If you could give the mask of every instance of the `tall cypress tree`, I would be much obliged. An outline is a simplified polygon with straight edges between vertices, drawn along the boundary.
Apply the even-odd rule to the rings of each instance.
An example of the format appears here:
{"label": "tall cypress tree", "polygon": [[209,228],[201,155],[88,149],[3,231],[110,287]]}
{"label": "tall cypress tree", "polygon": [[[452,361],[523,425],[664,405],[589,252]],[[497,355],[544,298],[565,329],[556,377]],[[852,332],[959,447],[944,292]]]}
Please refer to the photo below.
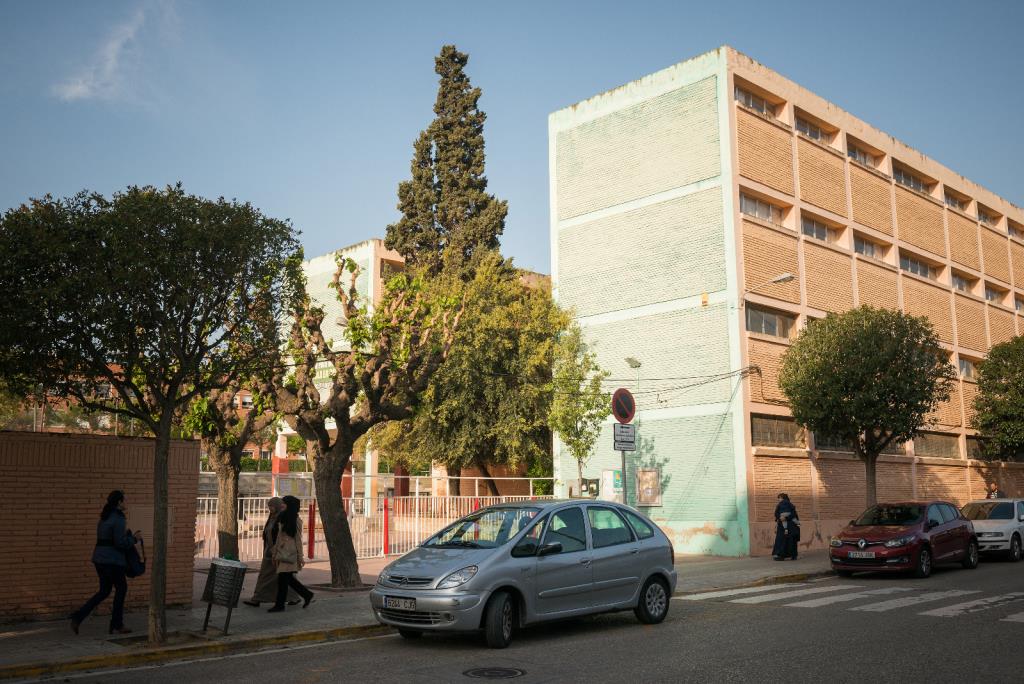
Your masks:
{"label": "tall cypress tree", "polygon": [[400,183],[398,191],[401,219],[387,228],[386,245],[402,254],[409,266],[422,266],[432,275],[444,270],[470,276],[483,253],[498,249],[508,205],[487,192],[483,129],[486,116],[478,107],[481,90],[472,86],[465,70],[469,56],[446,44],[435,61],[435,71],[440,77],[438,93],[434,108],[435,118],[416,140],[411,168],[412,179]]}

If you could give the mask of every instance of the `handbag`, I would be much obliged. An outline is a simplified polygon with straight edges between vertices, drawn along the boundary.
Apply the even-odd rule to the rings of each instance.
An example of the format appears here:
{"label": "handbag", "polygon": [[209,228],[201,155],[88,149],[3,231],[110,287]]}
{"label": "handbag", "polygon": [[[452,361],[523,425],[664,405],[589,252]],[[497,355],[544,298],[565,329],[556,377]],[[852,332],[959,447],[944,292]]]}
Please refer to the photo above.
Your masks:
{"label": "handbag", "polygon": [[277,563],[293,564],[297,564],[297,555],[294,543],[281,546],[280,545],[275,548],[274,559]]}
{"label": "handbag", "polygon": [[142,548],[142,557],[139,553],[134,545],[125,551],[126,569],[126,577],[133,578],[143,575],[146,569],[146,561],[144,548],[144,544],[141,540],[139,543]]}

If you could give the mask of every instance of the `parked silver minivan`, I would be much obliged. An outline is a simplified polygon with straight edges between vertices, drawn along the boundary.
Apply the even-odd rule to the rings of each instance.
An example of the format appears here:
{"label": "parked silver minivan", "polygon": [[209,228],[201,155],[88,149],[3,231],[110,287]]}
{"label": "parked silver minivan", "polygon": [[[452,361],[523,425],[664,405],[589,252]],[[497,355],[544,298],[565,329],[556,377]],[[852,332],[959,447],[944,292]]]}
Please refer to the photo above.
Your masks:
{"label": "parked silver minivan", "polygon": [[668,538],[653,522],[630,507],[605,501],[547,500],[496,505],[479,510],[451,524],[382,570],[369,598],[378,621],[397,627],[403,638],[418,638],[426,631],[484,631],[488,645],[494,648],[508,647],[515,628],[539,622],[589,614],[632,609],[641,623],[656,624],[665,619],[677,581],[673,548]]}

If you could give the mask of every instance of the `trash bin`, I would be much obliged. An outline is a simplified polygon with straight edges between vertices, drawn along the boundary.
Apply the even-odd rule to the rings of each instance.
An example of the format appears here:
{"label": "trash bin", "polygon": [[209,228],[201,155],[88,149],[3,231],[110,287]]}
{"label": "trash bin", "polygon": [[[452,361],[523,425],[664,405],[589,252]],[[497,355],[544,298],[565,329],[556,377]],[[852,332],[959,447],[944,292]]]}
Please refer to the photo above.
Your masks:
{"label": "trash bin", "polygon": [[211,562],[206,583],[204,589],[202,600],[208,604],[203,627],[204,633],[207,629],[213,605],[217,605],[228,609],[223,632],[227,635],[232,611],[237,606],[248,568],[246,564],[238,561],[217,558]]}

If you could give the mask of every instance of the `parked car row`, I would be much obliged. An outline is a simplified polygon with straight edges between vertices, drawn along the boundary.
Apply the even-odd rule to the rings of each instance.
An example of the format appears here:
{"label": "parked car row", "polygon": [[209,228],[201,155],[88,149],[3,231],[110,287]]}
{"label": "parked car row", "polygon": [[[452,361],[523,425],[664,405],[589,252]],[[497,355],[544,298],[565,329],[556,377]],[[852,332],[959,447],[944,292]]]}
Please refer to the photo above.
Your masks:
{"label": "parked car row", "polygon": [[974,569],[983,554],[1002,554],[1014,561],[1021,561],[1024,536],[1024,499],[1003,498],[972,501],[959,510],[950,502],[938,501],[881,503],[868,509],[830,540],[830,562],[835,572],[845,576],[857,571],[911,572],[918,577],[928,577],[936,564],[959,563],[965,568]]}

